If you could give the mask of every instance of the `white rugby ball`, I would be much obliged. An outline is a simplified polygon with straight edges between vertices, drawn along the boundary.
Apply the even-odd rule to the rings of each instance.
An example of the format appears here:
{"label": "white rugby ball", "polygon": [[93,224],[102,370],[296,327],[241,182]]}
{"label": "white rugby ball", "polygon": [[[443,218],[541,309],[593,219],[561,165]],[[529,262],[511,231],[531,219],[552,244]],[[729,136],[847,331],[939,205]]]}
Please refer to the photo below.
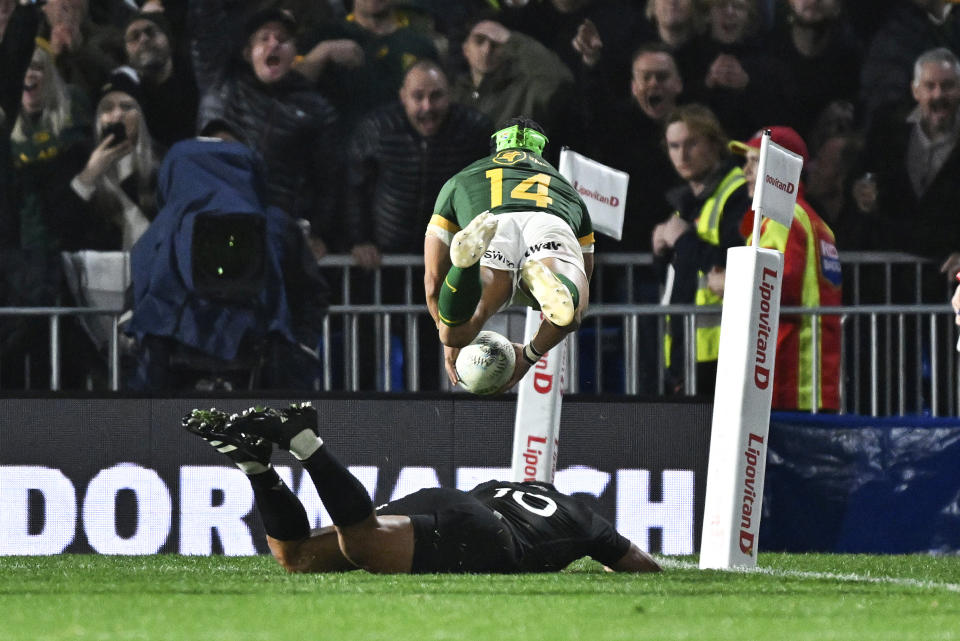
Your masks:
{"label": "white rugby ball", "polygon": [[510,380],[514,370],[516,355],[512,344],[504,335],[491,331],[485,330],[480,332],[471,343],[460,350],[455,365],[460,385],[468,391],[478,395],[489,395],[494,393]]}

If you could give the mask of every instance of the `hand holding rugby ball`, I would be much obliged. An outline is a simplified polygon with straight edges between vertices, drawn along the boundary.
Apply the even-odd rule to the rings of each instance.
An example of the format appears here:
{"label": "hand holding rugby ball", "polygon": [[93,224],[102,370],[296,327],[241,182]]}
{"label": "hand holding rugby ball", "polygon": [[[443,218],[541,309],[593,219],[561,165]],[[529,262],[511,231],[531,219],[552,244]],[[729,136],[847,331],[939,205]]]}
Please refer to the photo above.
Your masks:
{"label": "hand holding rugby ball", "polygon": [[513,344],[504,336],[492,331],[485,330],[480,332],[471,343],[460,350],[455,365],[459,383],[464,389],[478,395],[489,395],[495,393],[509,381],[514,372],[516,355]]}

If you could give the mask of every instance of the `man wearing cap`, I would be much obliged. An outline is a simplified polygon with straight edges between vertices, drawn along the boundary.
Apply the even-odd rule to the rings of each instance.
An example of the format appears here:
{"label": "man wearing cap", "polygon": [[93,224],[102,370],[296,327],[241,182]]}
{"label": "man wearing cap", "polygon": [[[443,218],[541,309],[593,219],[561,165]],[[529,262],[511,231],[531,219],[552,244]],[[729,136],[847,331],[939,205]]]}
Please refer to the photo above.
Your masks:
{"label": "man wearing cap", "polygon": [[543,319],[537,333],[526,346],[513,345],[517,353],[514,375],[501,391],[509,390],[547,352],[578,327],[589,301],[589,280],[592,273],[594,233],[587,207],[574,187],[541,156],[548,139],[539,124],[522,116],[509,121],[490,138],[494,153],[473,163],[447,181],[438,196],[424,241],[425,287],[427,304],[444,347],[445,365],[451,384],[459,382],[454,364],[460,348],[470,344],[490,317],[513,302],[541,310]]}
{"label": "man wearing cap", "polygon": [[473,106],[487,115],[497,127],[518,113],[524,114],[538,122],[557,139],[568,123],[574,101],[574,78],[572,73],[556,54],[528,35],[510,30],[496,20],[482,17],[474,20],[462,45],[462,51],[469,68],[454,78],[451,93],[453,101]]}
{"label": "man wearing cap", "polygon": [[[777,341],[772,408],[780,410],[809,410],[815,407],[819,410],[837,411],[839,407],[841,332],[839,315],[808,316],[781,314]],[[833,232],[805,199],[802,182],[798,188],[793,220],[789,228],[770,218],[762,218],[758,246],[778,250],[784,254],[784,260],[781,307],[811,307],[842,305],[841,268]],[[758,167],[763,130],[746,142],[730,141],[730,150],[745,157],[744,172],[750,196],[753,197],[758,178]],[[809,158],[806,144],[796,131],[789,127],[770,126],[771,141],[801,156],[806,164]],[[754,212],[750,208],[743,218],[741,230],[748,243],[752,243]],[[723,292],[723,275],[718,269],[710,274],[709,280],[712,290],[720,296]],[[814,352],[819,369],[816,375],[818,396],[814,405],[813,374]],[[817,343],[813,342],[812,321],[817,323]]]}
{"label": "man wearing cap", "polygon": [[132,15],[124,30],[124,43],[128,64],[136,70],[140,78],[142,98],[141,106],[150,131],[159,143],[168,148],[178,141],[196,135],[196,114],[199,98],[189,61],[173,55],[175,49],[168,23],[162,12],[140,12]]}
{"label": "man wearing cap", "polygon": [[[338,115],[334,109],[293,66],[297,53],[295,41],[297,22],[290,12],[276,8],[259,9],[246,18],[226,0],[207,0],[190,3],[190,17],[194,24],[203,25],[194,36],[191,49],[198,87],[203,89],[197,123],[201,134],[225,133],[259,151],[266,167],[267,204],[278,207],[294,217],[308,221],[312,228],[315,253],[325,252],[324,241],[339,215],[339,188],[342,167]],[[239,52],[230,38],[239,26],[244,37]]]}

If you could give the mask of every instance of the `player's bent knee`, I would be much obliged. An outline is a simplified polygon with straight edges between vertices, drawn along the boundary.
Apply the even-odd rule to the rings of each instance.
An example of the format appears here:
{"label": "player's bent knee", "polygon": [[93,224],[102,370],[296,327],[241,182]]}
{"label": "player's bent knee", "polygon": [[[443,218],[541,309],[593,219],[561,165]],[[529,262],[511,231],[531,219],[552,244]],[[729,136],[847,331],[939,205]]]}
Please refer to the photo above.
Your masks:
{"label": "player's bent knee", "polygon": [[339,529],[339,538],[340,548],[344,556],[360,568],[373,573],[402,573],[411,571],[414,546],[414,533],[410,518],[406,516],[390,515],[391,516],[374,517],[360,524]]}
{"label": "player's bent knee", "polygon": [[299,552],[300,546],[293,542],[283,542],[268,538],[268,546],[274,558],[283,569],[289,573],[305,573],[311,570],[307,561]]}
{"label": "player's bent knee", "polygon": [[439,336],[442,343],[448,347],[461,348],[469,344],[475,338],[477,333],[469,322],[465,324],[451,327],[447,326],[440,329]]}
{"label": "player's bent knee", "polygon": [[344,537],[341,541],[341,548],[344,556],[361,569],[371,573],[397,573],[409,571],[409,566],[393,556],[374,540],[360,540]]}

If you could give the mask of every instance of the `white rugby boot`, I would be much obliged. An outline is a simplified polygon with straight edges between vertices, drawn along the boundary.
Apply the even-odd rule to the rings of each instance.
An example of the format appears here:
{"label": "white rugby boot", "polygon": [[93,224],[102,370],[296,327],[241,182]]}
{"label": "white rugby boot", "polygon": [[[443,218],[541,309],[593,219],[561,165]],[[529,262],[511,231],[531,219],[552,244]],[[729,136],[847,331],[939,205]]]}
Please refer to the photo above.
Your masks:
{"label": "white rugby boot", "polygon": [[450,245],[450,257],[453,265],[460,268],[470,267],[478,262],[484,254],[498,227],[498,221],[496,216],[487,211],[478,215],[464,228],[455,234]]}
{"label": "white rugby boot", "polygon": [[542,313],[550,322],[557,326],[562,327],[570,324],[573,320],[575,312],[572,295],[565,285],[541,261],[534,259],[528,259],[521,268],[521,278],[539,304]]}

